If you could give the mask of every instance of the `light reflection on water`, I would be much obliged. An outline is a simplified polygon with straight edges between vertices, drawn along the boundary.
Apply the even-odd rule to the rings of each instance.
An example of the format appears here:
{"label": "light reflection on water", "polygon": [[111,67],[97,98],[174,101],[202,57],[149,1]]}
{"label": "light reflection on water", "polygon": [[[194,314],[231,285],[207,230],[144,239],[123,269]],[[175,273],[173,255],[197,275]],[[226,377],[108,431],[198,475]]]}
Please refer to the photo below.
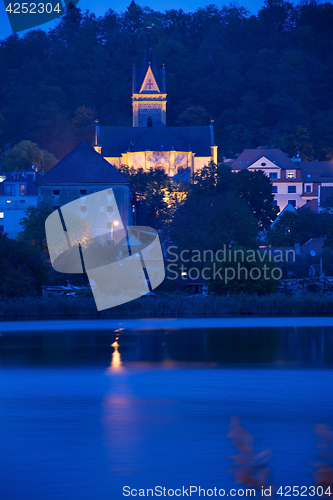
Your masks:
{"label": "light reflection on water", "polygon": [[149,488],[160,485],[172,488],[192,485],[227,488],[236,487],[230,471],[235,450],[227,437],[231,418],[238,415],[242,424],[254,438],[254,451],[273,450],[269,464],[272,482],[276,485],[314,485],[312,464],[317,461],[316,438],[313,431],[317,424],[332,424],[333,350],[333,328],[265,328],[259,329],[212,329],[150,332],[120,331],[103,332],[11,333],[0,337],[0,376],[1,500],[98,499],[122,499],[122,486]]}

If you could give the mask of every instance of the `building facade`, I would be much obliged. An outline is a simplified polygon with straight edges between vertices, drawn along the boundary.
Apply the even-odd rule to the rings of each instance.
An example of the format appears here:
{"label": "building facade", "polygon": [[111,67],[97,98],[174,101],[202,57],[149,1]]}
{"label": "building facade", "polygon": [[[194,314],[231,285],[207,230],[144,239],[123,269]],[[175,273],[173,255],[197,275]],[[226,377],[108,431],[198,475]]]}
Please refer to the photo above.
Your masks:
{"label": "building facade", "polygon": [[32,175],[31,179],[27,177],[25,173],[18,173],[6,174],[3,181],[0,184],[0,232],[7,233],[9,237],[16,238],[19,232],[20,232],[24,229],[20,224],[21,219],[26,216],[26,211],[29,206],[36,206],[38,198],[38,189],[34,181],[36,178],[36,173],[32,171],[30,175]]}
{"label": "building facade", "polygon": [[300,158],[289,158],[286,153],[279,149],[257,148],[259,149],[246,149],[236,159],[229,163],[233,171],[237,172],[244,169],[252,171],[261,170],[272,182],[274,197],[274,204],[278,206],[281,212],[288,204],[295,208],[299,208],[306,205],[317,211],[318,203],[318,192],[320,186],[333,186],[333,162],[322,162],[318,161],[310,162],[302,162]]}
{"label": "building facade", "polygon": [[133,66],[132,104],[133,116],[133,127],[101,126],[97,121],[95,137],[95,150],[99,153],[111,164],[117,167],[124,165],[145,171],[152,169],[158,169],[162,170],[177,181],[190,181],[194,172],[199,170],[211,161],[217,162],[217,148],[214,138],[213,122],[208,126],[172,127],[166,127],[166,110],[167,98],[164,66],[160,70],[157,66],[151,43],[150,31],[148,34],[148,38],[142,66],[139,70]]}
{"label": "building facade", "polygon": [[[37,182],[38,188],[38,201],[52,206],[55,210],[68,203],[77,199],[82,199],[78,210],[81,215],[87,213],[87,207],[85,201],[85,196],[107,189],[112,189],[123,225],[126,227],[133,224],[135,215],[133,209],[131,183],[90,146],[83,140],[79,145],[60,161]],[[112,218],[112,207],[110,207],[110,221]]]}

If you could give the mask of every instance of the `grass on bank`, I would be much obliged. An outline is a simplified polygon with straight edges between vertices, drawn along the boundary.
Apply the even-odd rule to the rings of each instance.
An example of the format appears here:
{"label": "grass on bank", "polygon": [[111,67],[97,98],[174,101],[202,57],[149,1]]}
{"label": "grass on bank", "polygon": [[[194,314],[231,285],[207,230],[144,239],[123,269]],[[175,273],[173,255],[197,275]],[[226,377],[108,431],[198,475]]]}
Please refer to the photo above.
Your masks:
{"label": "grass on bank", "polygon": [[151,296],[147,296],[113,308],[98,312],[92,297],[66,297],[62,296],[46,297],[31,297],[12,299],[5,298],[0,301],[0,318],[19,318],[23,319],[44,318],[167,318],[181,317],[185,318],[202,317],[224,317],[248,315],[263,316],[333,316],[333,296],[321,296],[311,293],[306,293],[288,296],[281,293],[264,296],[248,295],[242,294],[231,296],[190,296],[173,293]]}

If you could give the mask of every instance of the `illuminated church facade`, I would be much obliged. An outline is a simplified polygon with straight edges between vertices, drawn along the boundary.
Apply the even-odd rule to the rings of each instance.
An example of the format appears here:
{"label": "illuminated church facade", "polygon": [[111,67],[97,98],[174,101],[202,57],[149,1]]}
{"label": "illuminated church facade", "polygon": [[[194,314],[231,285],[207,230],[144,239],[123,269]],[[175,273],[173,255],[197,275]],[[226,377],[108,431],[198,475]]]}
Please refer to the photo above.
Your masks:
{"label": "illuminated church facade", "polygon": [[148,28],[148,38],[142,66],[140,69],[133,67],[132,82],[133,127],[107,126],[101,126],[96,122],[95,143],[94,149],[99,153],[111,164],[117,167],[124,165],[145,171],[152,169],[161,169],[176,181],[185,181],[190,182],[193,174],[212,161],[217,162],[217,146],[215,145],[213,123],[206,126],[166,127],[166,113],[167,95],[166,90],[165,67],[158,69],[151,44],[151,36]]}

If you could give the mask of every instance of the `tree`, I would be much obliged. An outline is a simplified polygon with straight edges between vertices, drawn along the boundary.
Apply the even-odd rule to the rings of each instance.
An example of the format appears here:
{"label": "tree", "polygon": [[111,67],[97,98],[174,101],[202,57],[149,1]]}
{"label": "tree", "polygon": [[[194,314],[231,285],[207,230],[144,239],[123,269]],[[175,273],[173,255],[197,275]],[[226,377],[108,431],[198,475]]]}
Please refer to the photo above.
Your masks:
{"label": "tree", "polygon": [[199,126],[207,124],[209,118],[207,112],[203,107],[199,106],[190,106],[183,111],[175,123],[179,126]]}
{"label": "tree", "polygon": [[170,229],[170,235],[173,243],[182,249],[186,249],[190,251],[197,250],[208,250],[217,251],[229,244],[251,247],[256,246],[256,238],[258,230],[258,225],[245,202],[232,192],[221,194],[214,192],[208,192],[203,195],[195,195],[192,193],[178,209],[175,214]]}
{"label": "tree", "polygon": [[27,140],[22,140],[9,151],[5,153],[2,167],[4,171],[23,171],[34,165],[37,169],[38,172],[46,172],[52,168],[58,161],[53,154],[45,150],[41,150],[37,144]]}
{"label": "tree", "polygon": [[32,246],[36,247],[39,251],[43,253],[47,259],[49,259],[46,239],[45,226],[45,222],[47,218],[53,211],[52,207],[41,202],[37,207],[31,206],[25,211],[26,215],[20,222],[20,224],[23,228],[22,232],[18,233],[18,239],[28,243]]}
{"label": "tree", "polygon": [[[186,198],[189,188],[188,184],[176,183],[170,177],[161,170],[157,170],[151,169],[147,172],[140,170],[131,169],[126,166],[122,166],[120,170],[132,183],[135,190],[137,190],[139,199],[141,199],[141,208],[139,204],[139,210],[141,209],[142,222],[156,229],[163,229],[169,224],[176,209]],[[144,208],[144,215],[142,212]]]}
{"label": "tree", "polygon": [[47,269],[40,256],[38,250],[24,241],[10,239],[6,234],[0,234],[0,272],[2,278],[0,284],[0,294],[7,297],[17,297],[41,294],[41,285],[45,283],[47,275]]}
{"label": "tree", "polygon": [[269,178],[261,171],[255,171],[253,172],[245,169],[236,174],[236,181],[237,191],[242,199],[247,203],[261,226],[268,228],[270,226],[271,222],[275,220],[279,211],[278,207],[273,206],[274,195],[272,193],[272,184]]}
{"label": "tree", "polygon": [[215,261],[208,264],[209,270],[206,275],[208,283],[208,292],[220,295],[244,293],[249,294],[266,295],[275,291],[279,283],[282,273],[277,267],[275,262],[271,262],[268,256],[259,258],[253,251],[249,253],[247,249],[232,247],[231,251],[232,258],[223,263]]}

